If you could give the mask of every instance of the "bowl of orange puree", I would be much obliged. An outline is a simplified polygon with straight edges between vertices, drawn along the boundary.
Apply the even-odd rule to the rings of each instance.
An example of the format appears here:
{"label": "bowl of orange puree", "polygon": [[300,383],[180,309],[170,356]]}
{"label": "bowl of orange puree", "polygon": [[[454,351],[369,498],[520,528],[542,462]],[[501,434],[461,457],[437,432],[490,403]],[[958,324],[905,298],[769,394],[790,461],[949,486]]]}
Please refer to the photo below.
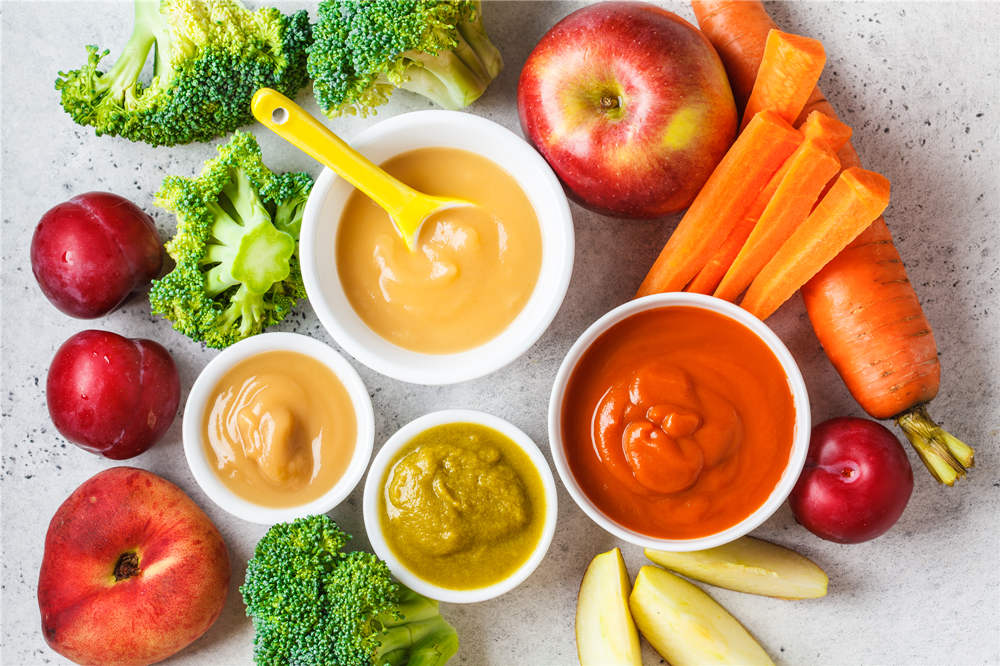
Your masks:
{"label": "bowl of orange puree", "polygon": [[573,265],[574,233],[569,207],[561,185],[542,157],[515,133],[491,121],[468,113],[435,110],[402,114],[375,124],[350,141],[355,149],[409,186],[432,195],[461,199],[475,204],[446,209],[424,220],[412,251],[398,234],[390,217],[370,199],[326,168],[318,178],[305,207],[300,238],[301,267],[308,298],[321,323],[344,350],[375,371],[402,381],[430,385],[448,384],[481,377],[509,363],[529,349],[551,323],[566,293]]}
{"label": "bowl of orange puree", "polygon": [[210,499],[226,511],[249,522],[268,525],[331,510],[350,494],[362,477],[371,457],[374,437],[374,417],[370,396],[359,375],[341,354],[319,340],[299,334],[274,332],[255,335],[228,347],[209,362],[196,379],[187,399],[182,424],[185,456],[195,480]]}
{"label": "bowl of orange puree", "polygon": [[809,402],[803,379],[788,349],[765,324],[737,306],[713,297],[688,293],[667,293],[636,299],[609,312],[589,327],[569,350],[557,374],[549,403],[549,436],[555,466],[571,497],[595,522],[620,539],[648,548],[676,551],[700,550],[724,544],[750,532],[773,514],[786,499],[803,467],[810,434]]}

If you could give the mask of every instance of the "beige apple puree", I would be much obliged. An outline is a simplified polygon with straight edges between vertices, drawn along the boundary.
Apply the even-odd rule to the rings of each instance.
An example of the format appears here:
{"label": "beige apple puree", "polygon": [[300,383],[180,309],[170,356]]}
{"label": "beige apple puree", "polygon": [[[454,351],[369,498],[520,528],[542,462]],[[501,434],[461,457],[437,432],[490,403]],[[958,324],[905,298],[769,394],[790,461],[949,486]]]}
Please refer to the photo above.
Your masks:
{"label": "beige apple puree", "polygon": [[222,377],[209,397],[203,423],[205,449],[209,464],[227,487],[242,498],[267,507],[297,506],[316,499],[329,491],[345,473],[355,448],[357,427],[354,409],[346,388],[327,366],[308,356],[296,352],[273,351],[260,353],[237,364]]}
{"label": "beige apple puree", "polygon": [[382,164],[382,168],[417,190],[433,195],[460,198],[477,204],[437,212],[422,224],[415,251],[410,251],[385,212],[358,190],[350,195],[339,224],[336,251],[339,276],[347,298],[361,319],[378,335],[406,349],[426,353],[453,353],[475,347],[495,337],[514,320],[527,302],[537,282],[542,258],[541,234],[537,216],[528,198],[509,174],[488,159],[468,151],[437,147],[419,149],[396,156]]}

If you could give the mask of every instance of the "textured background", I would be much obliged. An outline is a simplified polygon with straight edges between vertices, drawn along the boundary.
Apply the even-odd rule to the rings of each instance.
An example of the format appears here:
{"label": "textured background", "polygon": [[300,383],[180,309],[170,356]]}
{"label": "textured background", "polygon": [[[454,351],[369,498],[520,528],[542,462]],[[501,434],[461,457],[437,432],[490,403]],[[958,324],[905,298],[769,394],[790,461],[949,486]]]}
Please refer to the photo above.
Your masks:
{"label": "textured background", "polygon": [[[998,277],[1000,139],[1000,14],[995,3],[808,3],[768,6],[783,28],[822,38],[830,58],[821,85],[854,132],[865,166],[888,175],[895,189],[887,217],[937,336],[943,369],[942,391],[931,410],[943,424],[977,448],[977,468],[951,490],[937,485],[910,451],[915,473],[915,492],[898,526],[874,542],[847,547],[818,540],[796,524],[786,506],[756,532],[813,557],[831,576],[830,594],[823,601],[787,602],[714,589],[710,592],[748,626],[776,661],[789,664],[992,664],[1000,662],[1000,538],[996,527],[1000,506],[998,374],[1000,370]],[[150,203],[164,174],[192,175],[215,152],[209,144],[153,149],[77,128],[60,109],[51,84],[57,70],[78,67],[87,42],[118,50],[129,32],[131,11],[125,3],[2,3],[2,518],[2,659],[4,664],[64,663],[42,640],[34,591],[47,521],[77,484],[113,464],[68,444],[52,429],[45,407],[44,386],[47,364],[58,345],[73,332],[93,327],[159,340],[174,354],[185,390],[214,351],[199,348],[151,315],[141,296],[100,321],[65,318],[45,301],[31,276],[27,256],[31,231],[44,210],[78,192],[106,189],[131,198],[153,214],[164,237],[172,234],[173,220]],[[546,449],[545,408],[554,372],[573,339],[594,319],[630,296],[676,221],[615,221],[574,207],[578,254],[570,292],[554,324],[534,348],[511,366],[484,379],[451,387],[431,388],[400,384],[357,365],[374,398],[377,446],[411,418],[442,407],[474,407],[511,419]],[[461,664],[575,664],[573,624],[577,586],[590,557],[617,544],[586,517],[560,488],[559,526],[549,554],[535,574],[516,590],[489,603],[443,609],[461,633]],[[236,590],[244,563],[264,528],[241,522],[212,505],[195,484],[182,457],[179,416],[163,442],[130,462],[179,483],[211,515],[232,550],[233,586],[223,616],[204,637],[170,661],[177,664],[242,664],[250,661],[252,632]],[[572,4],[505,2],[486,7],[486,22],[506,61],[506,70],[471,111],[518,130],[514,99],[519,70],[531,48],[550,25],[576,7]],[[797,297],[769,321],[801,364],[813,400],[813,419],[862,414],[826,360]],[[307,158],[257,128],[269,164],[274,168],[318,170]],[[331,515],[365,546],[358,491]],[[280,328],[308,334],[333,344],[306,304]],[[427,106],[402,93],[380,114],[384,116]],[[374,121],[348,118],[330,124],[348,138]],[[633,575],[644,560],[638,548],[626,547],[625,554]],[[670,1],[666,6],[693,21],[688,4]],[[660,662],[647,646],[647,664]]]}

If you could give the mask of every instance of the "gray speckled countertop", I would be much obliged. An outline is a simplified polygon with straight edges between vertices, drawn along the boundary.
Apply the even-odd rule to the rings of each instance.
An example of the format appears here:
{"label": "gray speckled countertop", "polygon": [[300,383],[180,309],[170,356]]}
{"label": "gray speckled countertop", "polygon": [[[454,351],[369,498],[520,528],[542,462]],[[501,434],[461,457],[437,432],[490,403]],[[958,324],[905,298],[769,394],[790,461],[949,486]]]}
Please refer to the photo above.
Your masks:
{"label": "gray speckled countertop", "polygon": [[[866,165],[893,181],[893,201],[886,215],[937,337],[943,369],[942,391],[931,410],[942,423],[977,447],[977,468],[952,489],[938,487],[911,452],[916,484],[909,506],[895,529],[875,541],[849,547],[821,541],[796,524],[786,506],[755,533],[795,548],[822,564],[831,577],[829,596],[819,601],[787,602],[714,589],[709,591],[750,629],[779,664],[1000,664],[1000,458],[999,344],[1000,302],[996,285],[1000,275],[1000,14],[997,3],[809,3],[769,6],[780,26],[822,39],[830,57],[821,85],[837,109],[855,129],[856,145]],[[74,194],[99,188],[128,196],[153,214],[165,238],[174,221],[151,205],[152,195],[165,174],[193,174],[215,151],[207,144],[158,149],[104,137],[74,125],[59,107],[51,84],[57,71],[80,65],[88,42],[118,51],[130,26],[130,8],[123,3],[2,2],[2,14],[2,636],[0,661],[11,666],[65,662],[43,642],[34,591],[46,525],[54,510],[79,483],[114,464],[69,445],[53,430],[45,407],[44,386],[47,364],[58,345],[73,332],[93,327],[159,340],[175,355],[185,392],[213,351],[201,349],[152,316],[143,297],[97,322],[68,319],[46,303],[31,276],[27,253],[31,232],[44,210]],[[555,370],[572,341],[593,319],[629,297],[676,221],[617,221],[573,207],[579,252],[569,294],[551,329],[516,363],[482,380],[441,388],[410,386],[380,376],[355,363],[374,398],[377,447],[402,424],[426,412],[443,407],[476,407],[514,421],[546,449],[545,406]],[[575,664],[573,626],[576,592],[588,559],[617,542],[593,524],[560,488],[559,525],[550,552],[538,570],[519,589],[488,603],[443,608],[462,636],[459,664]],[[236,589],[249,553],[265,528],[242,522],[217,509],[199,490],[182,458],[179,417],[161,444],[129,462],[179,483],[210,514],[230,546],[235,576],[223,616],[204,637],[169,661],[174,664],[244,664],[250,662],[252,631]],[[486,9],[489,32],[504,53],[507,69],[471,111],[518,130],[514,98],[521,63],[546,29],[577,6],[569,3],[505,2]],[[813,420],[861,413],[824,356],[796,297],[769,322],[790,348],[803,370],[813,402]],[[256,127],[268,162],[274,169],[319,169],[280,140]],[[358,490],[331,514],[365,546]],[[298,331],[332,343],[307,304],[278,329]],[[348,138],[375,121],[347,118],[330,124]],[[402,93],[382,112],[383,116],[426,106]],[[632,575],[645,560],[639,548],[624,549]],[[693,20],[688,4],[672,1],[665,6]],[[646,663],[661,663],[647,646]]]}

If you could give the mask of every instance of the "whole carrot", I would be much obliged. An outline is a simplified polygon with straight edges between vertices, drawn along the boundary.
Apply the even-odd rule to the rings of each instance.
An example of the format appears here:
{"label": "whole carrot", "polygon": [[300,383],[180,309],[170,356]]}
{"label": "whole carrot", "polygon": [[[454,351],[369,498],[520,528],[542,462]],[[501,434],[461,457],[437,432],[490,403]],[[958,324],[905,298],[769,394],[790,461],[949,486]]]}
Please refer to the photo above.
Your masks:
{"label": "whole carrot", "polygon": [[[974,464],[974,450],[938,426],[928,415],[925,405],[938,394],[940,369],[934,338],[884,220],[880,217],[801,289],[814,330],[829,357],[858,403],[874,418],[895,418],[931,473],[941,482],[950,485]],[[691,0],[698,23],[723,60],[738,102],[746,104],[763,54],[768,31],[777,27],[758,0]],[[833,117],[837,116],[817,86],[800,115],[800,120],[816,109]],[[860,160],[849,142],[838,153],[843,169],[860,165]]]}

